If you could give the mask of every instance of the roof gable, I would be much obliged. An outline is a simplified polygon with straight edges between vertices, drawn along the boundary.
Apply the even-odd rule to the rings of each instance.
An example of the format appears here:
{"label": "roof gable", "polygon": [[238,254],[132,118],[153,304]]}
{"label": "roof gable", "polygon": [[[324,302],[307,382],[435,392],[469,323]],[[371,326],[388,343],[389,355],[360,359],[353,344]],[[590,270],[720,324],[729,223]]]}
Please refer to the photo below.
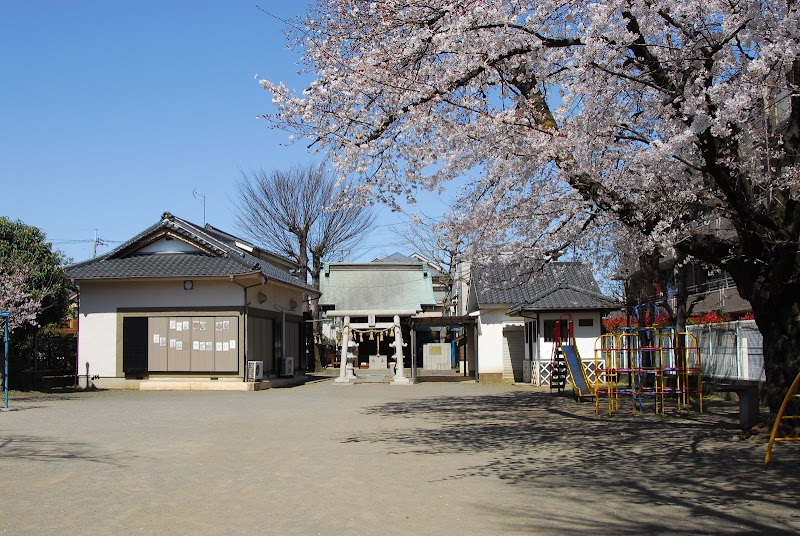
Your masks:
{"label": "roof gable", "polygon": [[204,251],[184,239],[167,234],[163,236],[159,239],[144,245],[134,252],[134,254],[155,254],[176,253],[201,254],[205,253]]}
{"label": "roof gable", "polygon": [[[107,279],[161,277],[211,276],[232,277],[250,274],[259,274],[270,280],[306,290],[314,294],[318,292],[283,269],[250,254],[247,250],[221,239],[220,234],[235,240],[233,236],[214,229],[206,229],[164,212],[161,220],[118,247],[99,257],[67,267],[67,274],[74,279]],[[170,244],[174,240],[177,245]]]}
{"label": "roof gable", "polygon": [[327,263],[321,278],[320,289],[322,296],[319,303],[321,307],[335,312],[334,314],[366,315],[377,311],[386,314],[407,314],[421,311],[428,306],[436,306],[430,274],[423,263]]}
{"label": "roof gable", "polygon": [[417,252],[413,253],[408,256],[398,252],[396,252],[388,256],[374,259],[372,263],[422,263],[426,265],[429,272],[432,276],[443,276],[444,274],[442,267],[429,260]]}

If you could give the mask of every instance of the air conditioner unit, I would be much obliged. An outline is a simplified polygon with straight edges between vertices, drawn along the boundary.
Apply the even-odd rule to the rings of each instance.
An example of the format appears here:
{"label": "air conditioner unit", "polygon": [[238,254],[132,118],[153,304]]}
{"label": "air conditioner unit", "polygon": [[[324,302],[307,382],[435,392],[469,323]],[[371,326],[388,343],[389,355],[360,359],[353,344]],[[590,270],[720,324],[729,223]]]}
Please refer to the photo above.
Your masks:
{"label": "air conditioner unit", "polygon": [[247,381],[255,382],[263,380],[263,361],[248,361],[247,374]]}
{"label": "air conditioner unit", "polygon": [[284,357],[282,361],[281,376],[294,376],[294,358],[290,356],[286,356],[288,357]]}

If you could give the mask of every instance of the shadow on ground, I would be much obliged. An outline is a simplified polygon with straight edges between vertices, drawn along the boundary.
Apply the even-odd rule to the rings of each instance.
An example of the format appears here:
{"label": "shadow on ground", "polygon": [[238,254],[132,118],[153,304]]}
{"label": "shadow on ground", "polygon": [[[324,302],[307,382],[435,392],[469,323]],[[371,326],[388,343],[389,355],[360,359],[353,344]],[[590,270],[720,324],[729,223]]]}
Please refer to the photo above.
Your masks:
{"label": "shadow on ground", "polygon": [[[620,414],[595,416],[593,404],[582,404],[544,392],[518,391],[507,394],[466,397],[435,397],[376,406],[365,411],[370,415],[400,419],[411,416],[424,419],[427,426],[348,437],[347,442],[383,442],[390,453],[417,453],[422,455],[482,453],[481,463],[462,467],[445,479],[496,478],[523,491],[525,496],[549,498],[541,505],[562,503],[563,507],[547,513],[536,508],[509,507],[509,519],[520,520],[554,533],[567,528],[573,534],[666,534],[690,532],[696,534],[797,534],[800,529],[800,510],[797,492],[800,487],[800,451],[795,444],[782,444],[775,448],[773,464],[762,464],[768,438],[762,434],[742,441],[738,436],[738,415],[735,404],[719,401],[708,403],[703,414],[661,416]],[[569,511],[568,504],[581,504],[581,508]]]}
{"label": "shadow on ground", "polygon": [[0,462],[4,459],[25,459],[39,462],[74,461],[90,462],[118,467],[124,467],[123,459],[118,455],[111,455],[100,452],[93,446],[87,443],[73,442],[67,442],[47,437],[13,434],[0,432]]}

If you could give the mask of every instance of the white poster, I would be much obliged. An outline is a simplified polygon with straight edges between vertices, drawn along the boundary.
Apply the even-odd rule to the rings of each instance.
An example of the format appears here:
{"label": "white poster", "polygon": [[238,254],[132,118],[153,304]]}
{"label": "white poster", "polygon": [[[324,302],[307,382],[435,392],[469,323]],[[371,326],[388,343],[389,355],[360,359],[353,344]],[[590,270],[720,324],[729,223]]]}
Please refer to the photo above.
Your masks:
{"label": "white poster", "polygon": [[160,338],[158,334],[154,334],[153,337],[153,342],[154,344],[158,344],[160,340]]}
{"label": "white poster", "polygon": [[199,341],[193,341],[192,345],[193,343],[192,349],[195,350],[199,350]]}
{"label": "white poster", "polygon": [[183,321],[183,330],[188,331],[189,329],[189,321],[187,320],[188,321]]}
{"label": "white poster", "polygon": [[193,320],[192,325],[192,329],[195,330],[199,330],[199,321],[197,320]]}
{"label": "white poster", "polygon": [[206,343],[204,342],[199,342],[199,350],[202,351],[206,351]]}
{"label": "white poster", "polygon": [[181,351],[182,351],[182,341],[177,341],[176,344],[176,350]]}
{"label": "white poster", "polygon": [[170,320],[169,323],[169,329],[171,329],[171,330],[176,328],[176,321],[174,320]]}
{"label": "white poster", "polygon": [[180,322],[179,321],[176,325],[176,330],[179,332],[183,331],[183,324]]}
{"label": "white poster", "polygon": [[235,339],[231,339],[229,345],[229,346],[231,350],[236,349],[236,341]]}
{"label": "white poster", "polygon": [[162,347],[166,347],[166,337],[161,337],[159,341],[159,346]]}
{"label": "white poster", "polygon": [[223,351],[229,351],[229,344],[228,342],[224,342],[222,343],[223,349]]}
{"label": "white poster", "polygon": [[215,325],[216,325],[216,330],[221,332],[223,324],[221,321],[217,321]]}
{"label": "white poster", "polygon": [[200,330],[202,331],[206,330],[206,322],[204,321],[200,321]]}
{"label": "white poster", "polygon": [[176,340],[177,339],[170,339],[169,346],[171,348],[175,348]]}
{"label": "white poster", "polygon": [[216,351],[220,352],[221,350],[222,352],[222,342],[216,342]]}
{"label": "white poster", "polygon": [[230,329],[230,322],[228,321],[223,321],[223,329],[226,330]]}

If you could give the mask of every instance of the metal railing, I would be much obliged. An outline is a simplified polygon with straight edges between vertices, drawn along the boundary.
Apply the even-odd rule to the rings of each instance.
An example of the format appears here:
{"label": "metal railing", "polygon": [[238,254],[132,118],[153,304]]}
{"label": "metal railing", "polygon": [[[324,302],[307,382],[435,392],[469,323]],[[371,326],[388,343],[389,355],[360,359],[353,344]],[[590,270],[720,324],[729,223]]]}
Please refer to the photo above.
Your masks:
{"label": "metal railing", "polygon": [[748,320],[724,323],[687,326],[687,331],[697,337],[702,359],[704,377],[711,378],[729,380],[764,381],[763,338],[754,321]]}

